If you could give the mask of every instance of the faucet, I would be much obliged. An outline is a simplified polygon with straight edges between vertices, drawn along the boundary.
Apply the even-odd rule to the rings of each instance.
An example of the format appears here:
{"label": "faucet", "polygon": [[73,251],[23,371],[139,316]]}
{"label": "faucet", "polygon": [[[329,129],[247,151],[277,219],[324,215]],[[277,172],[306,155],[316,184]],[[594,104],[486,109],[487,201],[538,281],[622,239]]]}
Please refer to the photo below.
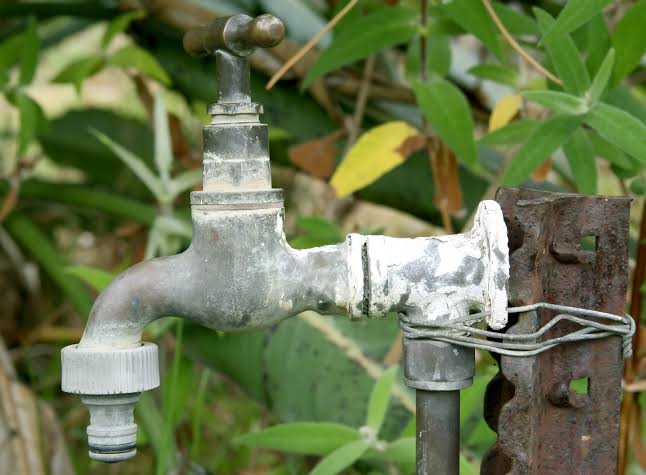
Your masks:
{"label": "faucet", "polygon": [[190,193],[193,241],[182,254],[140,262],[117,277],[98,297],[91,311],[80,343],[62,349],[62,391],[79,394],[90,411],[90,424],[87,429],[90,458],[106,462],[117,462],[134,457],[137,427],[132,412],[141,392],[160,386],[156,344],[140,341],[144,327],[162,316],[179,316],[216,330],[230,332],[260,330],[307,310],[332,315],[345,314],[350,318],[381,317],[394,310],[421,321],[440,321],[461,317],[473,310],[487,312],[488,324],[495,329],[506,325],[506,286],[509,270],[506,229],[500,208],[494,200],[480,203],[473,227],[468,233],[446,236],[409,239],[349,234],[343,243],[298,251],[288,245],[283,229],[284,211],[282,190],[272,188],[268,147],[268,128],[258,120],[263,106],[251,101],[248,56],[258,47],[271,47],[282,40],[285,28],[279,19],[268,14],[254,18],[240,14],[218,19],[205,27],[189,31],[184,38],[185,51],[198,56],[215,54],[219,86],[218,101],[207,108],[213,120],[204,127],[203,190]]}

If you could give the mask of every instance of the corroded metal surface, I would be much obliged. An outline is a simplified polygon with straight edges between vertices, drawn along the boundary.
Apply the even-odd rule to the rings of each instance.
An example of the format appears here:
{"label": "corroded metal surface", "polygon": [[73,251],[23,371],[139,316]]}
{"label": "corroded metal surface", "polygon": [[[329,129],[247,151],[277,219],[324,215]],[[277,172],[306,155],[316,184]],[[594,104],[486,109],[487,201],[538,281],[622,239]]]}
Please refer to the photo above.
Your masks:
{"label": "corroded metal surface", "polygon": [[[517,474],[616,474],[622,367],[621,338],[612,337],[601,340],[563,345],[538,356],[525,358],[499,357],[501,371],[488,386],[485,398],[485,419],[498,434],[498,440],[482,460],[481,473],[488,475]],[[509,233],[511,276],[509,283],[510,305],[523,305],[542,301],[622,314],[627,284],[628,262],[629,200],[625,198],[595,197],[501,188],[496,197],[503,210]],[[554,317],[554,312],[541,310],[537,313],[521,315],[516,323],[510,321],[506,331],[510,333],[526,333],[534,330]],[[578,329],[574,324],[562,322],[544,337],[558,336]],[[570,387],[572,380],[583,379],[580,386],[584,386],[587,378],[587,391]]]}

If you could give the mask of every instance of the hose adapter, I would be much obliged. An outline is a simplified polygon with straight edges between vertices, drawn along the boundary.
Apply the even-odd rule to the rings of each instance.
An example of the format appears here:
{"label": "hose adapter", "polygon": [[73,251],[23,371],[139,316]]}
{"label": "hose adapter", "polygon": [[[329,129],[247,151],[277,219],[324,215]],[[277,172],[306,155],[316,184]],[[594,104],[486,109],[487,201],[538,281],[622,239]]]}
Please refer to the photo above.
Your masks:
{"label": "hose adapter", "polygon": [[89,449],[89,456],[93,459],[105,462],[117,462],[131,459],[136,453],[136,440],[137,426],[134,422],[134,408],[141,392],[159,387],[158,349],[154,343],[141,343],[136,346],[127,348],[96,348],[71,345],[62,349],[62,390],[69,393],[80,394],[90,413],[90,424],[87,429]]}

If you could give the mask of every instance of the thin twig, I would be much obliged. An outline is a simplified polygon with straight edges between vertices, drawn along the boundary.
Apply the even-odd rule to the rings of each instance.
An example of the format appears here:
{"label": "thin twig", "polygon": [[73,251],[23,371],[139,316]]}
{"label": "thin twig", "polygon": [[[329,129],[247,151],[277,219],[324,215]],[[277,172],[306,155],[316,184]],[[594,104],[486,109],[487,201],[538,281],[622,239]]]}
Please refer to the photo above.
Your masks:
{"label": "thin twig", "polygon": [[557,77],[546,69],[529,54],[522,47],[513,37],[508,31],[494,10],[489,0],[482,0],[483,3],[493,21],[500,32],[513,49],[532,66],[538,71],[553,82],[561,86],[563,85],[562,81]]}
{"label": "thin twig", "polygon": [[266,86],[266,90],[270,90],[282,76],[310,50],[321,40],[323,36],[333,28],[358,2],[358,0],[350,0],[350,2],[341,10],[318,32],[271,77]]}
{"label": "thin twig", "polygon": [[371,84],[371,76],[372,76],[376,60],[376,56],[372,53],[366,60],[364,67],[362,80],[359,89],[356,101],[356,104],[350,127],[346,149],[346,153],[356,141],[360,133],[361,128]]}

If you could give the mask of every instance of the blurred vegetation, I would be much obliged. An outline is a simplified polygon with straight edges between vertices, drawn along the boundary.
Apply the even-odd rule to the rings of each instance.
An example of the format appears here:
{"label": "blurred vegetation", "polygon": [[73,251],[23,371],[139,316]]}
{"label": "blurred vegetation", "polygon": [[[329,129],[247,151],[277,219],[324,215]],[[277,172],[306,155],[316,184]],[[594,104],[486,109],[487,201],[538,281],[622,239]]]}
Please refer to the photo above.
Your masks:
{"label": "blurred vegetation", "polygon": [[[213,59],[192,59],[181,50],[181,33],[222,14],[271,12],[285,20],[288,37],[281,45],[251,56],[253,99],[264,104],[275,185],[286,189],[289,241],[298,249],[340,241],[347,231],[409,236],[457,232],[468,228],[478,201],[492,197],[498,186],[521,186],[558,191],[632,196],[635,201],[631,224],[631,289],[626,308],[641,323],[646,282],[646,172],[646,37],[643,33],[646,1],[350,0],[152,0],[46,1],[0,3],[0,333],[0,380],[15,391],[1,396],[0,434],[15,432],[14,416],[28,420],[0,461],[15,474],[239,473],[243,474],[412,473],[414,458],[414,396],[395,373],[402,354],[397,318],[359,322],[307,312],[264,333],[222,334],[167,318],[148,327],[146,337],[160,344],[163,388],[143,396],[136,414],[141,425],[138,457],[113,467],[89,462],[85,439],[86,413],[78,398],[60,393],[59,349],[78,340],[95,296],[116,274],[140,260],[180,252],[191,240],[188,193],[201,182],[201,132],[206,106],[217,95]],[[462,392],[462,473],[477,473],[478,461],[496,439],[482,418],[482,393],[497,368],[491,356],[481,353],[474,386]],[[621,436],[627,442],[621,469],[628,474],[646,471],[641,416],[644,363],[639,331],[634,359],[627,365]],[[283,73],[266,82],[335,17],[339,21]]]}

